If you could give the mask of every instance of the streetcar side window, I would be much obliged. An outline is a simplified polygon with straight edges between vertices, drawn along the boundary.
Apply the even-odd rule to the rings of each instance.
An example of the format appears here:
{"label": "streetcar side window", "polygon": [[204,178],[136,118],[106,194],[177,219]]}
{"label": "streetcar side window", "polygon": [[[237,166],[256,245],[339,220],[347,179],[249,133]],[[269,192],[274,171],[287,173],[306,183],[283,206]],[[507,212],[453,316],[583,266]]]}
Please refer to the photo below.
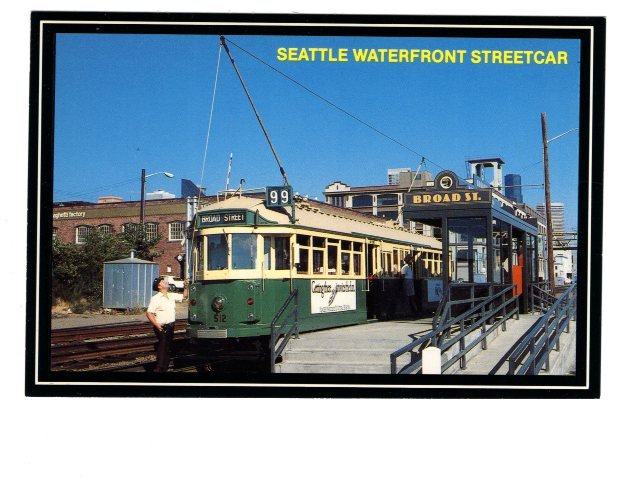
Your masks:
{"label": "streetcar side window", "polygon": [[328,255],[328,268],[327,273],[333,275],[337,275],[338,253],[338,246],[330,244],[327,249]]}
{"label": "streetcar side window", "polygon": [[382,255],[382,269],[385,276],[389,276],[391,272],[391,259],[392,255],[391,252],[383,252]]}
{"label": "streetcar side window", "polygon": [[[224,234],[215,234],[211,235],[207,235],[206,239],[208,250],[207,256],[208,258],[208,270],[224,270],[228,268],[228,251],[227,236]],[[203,266],[203,259],[201,262]]]}
{"label": "streetcar side window", "polygon": [[342,249],[341,254],[341,273],[344,275],[349,275],[351,270],[351,254],[347,251]]}
{"label": "streetcar side window", "polygon": [[296,265],[297,273],[302,274],[309,274],[310,244],[310,236],[306,235],[301,235],[297,234],[296,237],[296,247],[299,251],[299,261]]}
{"label": "streetcar side window", "polygon": [[392,267],[392,274],[394,275],[398,272],[399,254],[398,250],[394,249],[393,248]]}
{"label": "streetcar side window", "polygon": [[275,263],[275,270],[290,270],[290,237],[274,237]]}
{"label": "streetcar side window", "polygon": [[312,252],[312,274],[321,274],[325,273],[325,253],[326,239],[322,237],[313,237],[312,243],[313,247]]}
{"label": "streetcar side window", "polygon": [[322,274],[324,271],[324,265],[325,249],[313,249],[313,274]]}
{"label": "streetcar side window", "polygon": [[232,234],[232,269],[256,269],[257,244],[257,234]]}
{"label": "streetcar side window", "polygon": [[271,269],[271,237],[265,237],[267,236],[263,237],[264,246],[263,267],[264,269],[269,270]]}
{"label": "streetcar side window", "polygon": [[309,274],[309,249],[304,248],[300,248],[299,253],[299,263],[297,263],[297,273],[304,274]]}
{"label": "streetcar side window", "polygon": [[361,275],[362,271],[361,267],[362,261],[362,256],[361,252],[354,251],[353,254],[353,274],[357,275]]}

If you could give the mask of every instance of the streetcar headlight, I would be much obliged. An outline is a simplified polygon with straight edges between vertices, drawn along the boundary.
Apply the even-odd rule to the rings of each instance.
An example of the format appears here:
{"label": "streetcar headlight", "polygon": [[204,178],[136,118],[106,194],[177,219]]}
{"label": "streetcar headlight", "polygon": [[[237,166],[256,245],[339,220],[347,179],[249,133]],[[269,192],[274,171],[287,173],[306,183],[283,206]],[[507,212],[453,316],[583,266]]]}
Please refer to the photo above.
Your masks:
{"label": "streetcar headlight", "polygon": [[213,300],[211,305],[213,310],[216,312],[221,312],[224,308],[225,303],[225,299],[222,297],[218,296],[213,299]]}

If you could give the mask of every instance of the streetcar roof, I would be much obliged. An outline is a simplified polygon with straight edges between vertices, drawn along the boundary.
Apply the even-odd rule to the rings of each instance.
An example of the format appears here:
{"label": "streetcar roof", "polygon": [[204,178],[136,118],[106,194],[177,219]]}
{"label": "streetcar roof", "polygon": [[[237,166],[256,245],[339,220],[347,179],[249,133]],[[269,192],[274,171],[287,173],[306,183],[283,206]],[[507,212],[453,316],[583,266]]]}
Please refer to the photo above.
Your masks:
{"label": "streetcar roof", "polygon": [[[366,214],[317,201],[295,197],[296,217],[297,221],[295,227],[315,229],[359,236],[393,240],[437,249],[441,249],[441,242],[435,238],[412,232],[370,214]],[[274,209],[265,207],[264,197],[234,196],[229,198],[203,206],[200,211],[203,213],[213,211],[239,209],[243,209],[258,213],[267,220],[282,225],[291,225],[289,216],[290,208],[282,208]]]}

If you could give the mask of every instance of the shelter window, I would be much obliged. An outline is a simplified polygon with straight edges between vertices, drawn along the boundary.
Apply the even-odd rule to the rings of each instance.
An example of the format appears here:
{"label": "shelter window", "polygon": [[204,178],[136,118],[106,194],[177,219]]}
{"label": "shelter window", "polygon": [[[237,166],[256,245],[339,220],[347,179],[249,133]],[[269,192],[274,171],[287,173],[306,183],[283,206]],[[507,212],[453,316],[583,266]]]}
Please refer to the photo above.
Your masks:
{"label": "shelter window", "polygon": [[207,248],[208,270],[222,270],[227,269],[227,263],[228,249],[227,238],[225,234],[218,234],[214,235],[206,235]]}
{"label": "shelter window", "polygon": [[88,226],[83,225],[81,226],[76,227],[76,244],[83,244],[85,243],[88,236],[91,232],[93,228],[94,227]]}
{"label": "shelter window", "polygon": [[452,280],[457,281],[480,283],[487,282],[487,256],[486,219],[482,217],[451,218],[448,222],[449,238],[449,250],[451,254],[451,264],[454,268]]}
{"label": "shelter window", "polygon": [[183,222],[173,222],[169,224],[169,241],[181,241],[184,237],[183,233],[184,229],[184,225]]}
{"label": "shelter window", "polygon": [[257,244],[257,235],[253,234],[232,234],[232,269],[256,269]]}

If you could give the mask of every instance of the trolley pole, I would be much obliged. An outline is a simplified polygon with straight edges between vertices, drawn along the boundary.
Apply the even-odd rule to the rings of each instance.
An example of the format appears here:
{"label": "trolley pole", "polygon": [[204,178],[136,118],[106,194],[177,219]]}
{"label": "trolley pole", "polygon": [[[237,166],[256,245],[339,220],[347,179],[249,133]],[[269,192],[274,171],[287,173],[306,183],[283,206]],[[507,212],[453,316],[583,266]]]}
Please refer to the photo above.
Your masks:
{"label": "trolley pole", "polygon": [[554,261],[553,238],[553,233],[551,209],[550,181],[549,168],[548,145],[546,119],[546,112],[541,112],[541,119],[543,146],[544,166],[545,205],[547,226],[547,238],[548,260],[548,279],[552,293],[554,294]]}
{"label": "trolley pole", "polygon": [[224,48],[231,62],[239,80],[251,105],[256,117],[265,136],[277,163],[285,185],[290,186],[284,169],[277,154],[262,120],[259,114],[241,75],[229,50],[225,37],[221,35],[220,40],[221,44]]}

